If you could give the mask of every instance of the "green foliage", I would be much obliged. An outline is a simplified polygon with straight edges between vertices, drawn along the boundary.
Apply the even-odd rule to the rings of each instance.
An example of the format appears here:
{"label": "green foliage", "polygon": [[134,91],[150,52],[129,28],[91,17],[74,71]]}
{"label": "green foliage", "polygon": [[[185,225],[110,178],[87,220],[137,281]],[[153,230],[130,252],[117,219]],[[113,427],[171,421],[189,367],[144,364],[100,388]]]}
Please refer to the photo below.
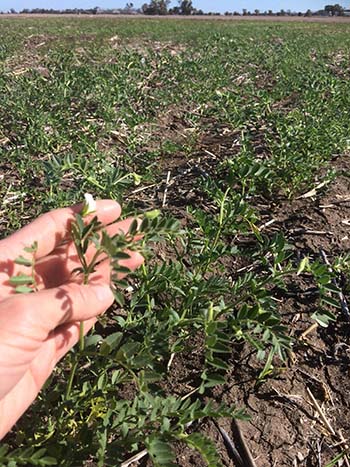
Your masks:
{"label": "green foliage", "polygon": [[[340,302],[338,296],[336,300],[335,296],[341,292],[334,281],[334,272],[325,264],[318,261],[310,262],[306,256],[301,262],[297,273],[300,274],[307,271],[312,275],[319,291],[320,301],[320,305],[318,310],[312,314],[312,317],[320,326],[327,327],[329,323],[336,320],[334,313],[330,311],[335,308],[340,308]],[[328,308],[330,305],[331,310]]]}
{"label": "green foliage", "polygon": [[15,259],[14,263],[18,265],[23,266],[30,269],[30,274],[20,273],[10,278],[9,283],[15,287],[16,293],[31,293],[35,291],[37,286],[35,275],[35,268],[36,260],[35,255],[39,246],[36,241],[29,247],[25,247],[23,252],[30,254],[32,258],[25,257],[21,255]]}
{"label": "green foliage", "polygon": [[37,450],[33,447],[29,447],[25,449],[18,449],[11,452],[10,460],[6,455],[9,451],[9,447],[5,444],[0,447],[0,461],[2,466],[6,467],[29,466],[27,465],[38,466],[42,467],[45,466],[59,465],[56,459],[50,456],[46,455],[47,450],[43,448]]}
{"label": "green foliage", "polygon": [[348,455],[348,454],[347,450],[344,450],[336,456],[329,462],[324,466],[327,467],[333,467],[337,465],[338,464],[339,466],[339,463],[338,462],[346,456]]}
{"label": "green foliage", "polygon": [[174,455],[170,448],[168,444],[164,442],[156,436],[149,438],[147,445],[147,449],[155,467],[174,467],[177,465],[173,462],[174,460]]}
{"label": "green foliage", "polygon": [[182,440],[191,447],[197,450],[201,455],[203,459],[208,467],[221,467],[223,465],[217,452],[214,443],[209,440],[205,437],[197,433],[193,433],[189,435],[186,435]]}
{"label": "green foliage", "polygon": [[[303,193],[322,180],[330,183],[336,174],[328,168],[331,156],[348,151],[349,120],[348,57],[350,42],[347,25],[318,24],[267,24],[142,20],[108,20],[85,21],[73,18],[15,19],[0,21],[0,153],[12,175],[9,188],[1,183],[0,195],[13,201],[6,203],[2,234],[9,233],[43,211],[79,202],[87,191],[96,197],[124,200],[123,213],[138,218],[126,234],[109,237],[95,217],[88,225],[80,215],[72,226],[72,237],[82,266],[74,273],[88,277],[102,258],[110,256],[114,268],[115,296],[119,306],[105,316],[80,348],[69,353],[47,383],[28,416],[22,417],[7,446],[0,448],[0,465],[50,465],[75,466],[93,462],[99,466],[117,465],[136,452],[146,448],[154,465],[177,465],[173,452],[174,443],[184,443],[199,452],[207,466],[217,466],[221,463],[213,445],[189,424],[206,417],[244,417],[243,411],[214,404],[212,390],[228,383],[234,366],[233,345],[244,341],[261,361],[260,383],[273,373],[274,359],[284,358],[292,342],[289,331],[282,323],[281,308],[275,292],[284,289],[299,275],[308,277],[319,289],[320,307],[312,317],[323,326],[335,318],[332,312],[337,304],[334,277],[322,263],[304,259],[297,270],[295,253],[281,232],[266,234],[255,202],[261,197],[267,200]],[[186,215],[173,204],[168,210],[187,218],[185,224],[159,212],[164,185],[164,170],[169,170],[181,188],[181,170],[174,155],[196,164],[192,184],[202,202],[179,199],[188,207]],[[17,292],[28,293],[34,289],[35,246],[15,260],[25,271],[10,279]],[[173,361],[190,359],[194,349],[198,358],[186,391],[181,384],[175,397],[168,379],[172,377]],[[125,248],[142,251],[148,261],[130,279],[119,281],[115,274],[128,272],[119,262],[128,257]],[[345,256],[334,261],[333,273],[348,276],[350,260]],[[211,137],[218,152],[208,159],[202,153]],[[85,253],[92,242],[97,248],[96,257],[87,262]],[[159,251],[158,243],[165,240],[166,246]],[[334,56],[345,56],[334,64]]]}

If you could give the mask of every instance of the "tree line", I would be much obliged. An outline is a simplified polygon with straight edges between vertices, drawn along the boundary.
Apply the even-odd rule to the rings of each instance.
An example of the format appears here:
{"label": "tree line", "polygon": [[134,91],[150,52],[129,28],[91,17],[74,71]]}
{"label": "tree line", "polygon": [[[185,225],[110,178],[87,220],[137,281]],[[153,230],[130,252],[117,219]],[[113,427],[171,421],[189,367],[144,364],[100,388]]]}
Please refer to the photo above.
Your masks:
{"label": "tree line", "polygon": [[[133,3],[127,3],[124,8],[108,9],[103,9],[99,7],[87,9],[77,8],[63,9],[48,9],[44,8],[24,9],[18,13],[22,14],[86,14],[90,15],[107,14],[126,14],[165,15],[220,15],[220,12],[204,12],[200,9],[195,8],[191,0],[179,0],[178,5],[170,7],[171,0],[150,0],[150,3],[144,3],[141,8],[135,8]],[[271,10],[263,11],[256,9],[252,12],[244,8],[241,13],[236,11],[230,12],[228,11],[223,14],[226,16],[248,16],[252,15],[257,16],[343,16],[350,11],[345,9],[338,3],[333,5],[326,5],[323,10],[313,11],[309,9],[305,12],[297,12],[289,10],[281,10],[277,12]],[[7,13],[17,14],[16,10],[12,9]]]}

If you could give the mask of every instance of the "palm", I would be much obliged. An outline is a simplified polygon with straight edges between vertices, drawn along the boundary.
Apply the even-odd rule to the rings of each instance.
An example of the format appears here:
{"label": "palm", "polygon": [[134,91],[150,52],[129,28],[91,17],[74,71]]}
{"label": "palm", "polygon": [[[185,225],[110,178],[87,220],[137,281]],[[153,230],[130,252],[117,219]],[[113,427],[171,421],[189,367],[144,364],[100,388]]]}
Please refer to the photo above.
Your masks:
{"label": "palm", "polygon": [[[110,299],[100,301],[97,290],[103,284],[104,290],[109,282],[110,268],[107,261],[100,264],[90,279],[90,283],[82,293],[80,284],[72,279],[71,271],[79,265],[74,246],[71,242],[62,242],[69,230],[69,224],[74,217],[74,210],[69,209],[56,211],[55,215],[47,214],[7,239],[0,241],[0,419],[8,420],[3,430],[8,429],[33,401],[58,361],[78,341],[80,321],[84,321],[84,329],[86,333],[93,325],[97,316],[111,303]],[[14,259],[23,253],[23,247],[31,245],[34,241],[38,241],[38,249],[35,270],[35,277],[38,291],[31,294],[16,294],[13,287],[9,282],[10,277],[20,274],[28,274],[28,268],[15,264]],[[115,203],[105,201],[98,204],[99,219],[106,224],[111,222],[120,215],[120,210]],[[111,234],[127,230],[131,220],[124,220],[109,227]],[[133,254],[129,260],[125,260],[129,269],[135,269],[141,262],[140,255]],[[2,434],[0,421],[0,439]]]}

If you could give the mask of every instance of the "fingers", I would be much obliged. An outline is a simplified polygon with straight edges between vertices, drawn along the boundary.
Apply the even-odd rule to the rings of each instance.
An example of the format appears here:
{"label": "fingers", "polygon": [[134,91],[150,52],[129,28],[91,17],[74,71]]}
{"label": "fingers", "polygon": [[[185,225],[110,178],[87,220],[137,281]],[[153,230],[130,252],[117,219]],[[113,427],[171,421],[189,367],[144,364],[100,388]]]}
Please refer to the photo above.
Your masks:
{"label": "fingers", "polygon": [[89,284],[85,285],[74,282],[70,282],[62,286],[43,290],[29,294],[19,294],[13,295],[0,303],[0,328],[14,332],[19,340],[29,339],[33,344],[43,342],[54,329],[61,324],[76,321],[82,321],[97,316],[102,313],[113,303],[114,297],[109,285],[110,281],[110,265],[106,262],[99,265],[96,271],[89,279]]}
{"label": "fingers", "polygon": [[110,307],[114,300],[113,294],[108,284],[104,283],[92,283],[85,285],[74,283],[70,283],[59,287],[40,291],[37,293],[13,298],[13,305],[15,309],[21,309],[21,312],[16,314],[19,319],[19,327],[29,329],[31,326],[36,333],[36,338],[43,341],[47,338],[49,333],[57,327],[65,323],[70,323],[74,321],[84,321],[100,315]]}
{"label": "fingers", "polygon": [[[98,316],[110,307],[114,299],[113,294],[109,286],[110,280],[110,266],[108,261],[104,261],[96,268],[96,272],[89,277],[89,284],[85,285],[74,282],[70,282],[61,286],[43,290],[30,294],[16,294],[0,303],[0,325],[7,329],[13,330],[18,338],[30,339],[32,344],[44,341],[48,337],[49,333],[64,323],[71,323],[75,321],[84,321]],[[123,260],[123,265],[134,271],[143,261],[143,256],[134,252],[130,258]]]}
{"label": "fingers", "polygon": [[40,390],[32,373],[28,371],[24,375],[17,383],[15,387],[4,396],[0,401],[0,440],[3,438],[28,408],[30,404],[34,401]]}
{"label": "fingers", "polygon": [[[37,257],[39,258],[47,255],[53,251],[62,241],[66,236],[69,231],[70,224],[74,220],[74,216],[81,211],[82,205],[80,204],[75,206],[66,208],[58,209],[44,214],[25,227],[0,242],[0,259],[13,260],[22,253],[23,248],[30,246],[36,241],[38,242],[38,248]],[[102,223],[107,224],[111,222],[120,216],[121,210],[120,206],[117,202],[110,200],[101,200],[97,202],[97,209],[96,214]]]}
{"label": "fingers", "polygon": [[[63,325],[55,330],[42,345],[39,351],[27,367],[22,376],[9,392],[0,400],[0,440],[11,428],[34,400],[58,361],[79,341],[79,323],[72,323]],[[85,333],[89,331],[96,321],[94,318],[84,322],[84,329]]]}
{"label": "fingers", "polygon": [[[37,263],[36,270],[37,274],[40,276],[43,282],[43,287],[48,288],[56,287],[70,280],[71,278],[71,271],[80,266],[75,247],[72,243],[60,247],[50,255]],[[118,233],[127,233],[132,222],[133,222],[133,218],[129,218],[110,225],[106,229],[109,235],[112,236]],[[142,257],[138,254],[129,251],[131,258],[127,260],[127,263],[120,261],[120,264],[129,268],[128,264],[131,264],[131,271],[137,268],[134,266],[142,264]],[[95,248],[92,246],[88,249],[86,257],[89,262],[91,260],[95,252]]]}

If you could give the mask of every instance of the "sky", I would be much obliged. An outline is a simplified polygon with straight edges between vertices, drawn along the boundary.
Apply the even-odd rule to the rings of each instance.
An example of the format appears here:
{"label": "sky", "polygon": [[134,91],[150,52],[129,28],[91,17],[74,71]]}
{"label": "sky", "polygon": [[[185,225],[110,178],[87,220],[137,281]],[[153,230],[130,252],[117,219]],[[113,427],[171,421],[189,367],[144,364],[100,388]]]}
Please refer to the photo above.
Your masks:
{"label": "sky", "polygon": [[[207,11],[215,11],[223,13],[226,11],[237,11],[241,12],[243,8],[252,11],[256,9],[263,11],[270,9],[274,11],[286,10],[290,9],[293,11],[306,11],[307,9],[316,10],[322,9],[326,4],[339,3],[335,0],[326,1],[318,0],[224,0],[193,0],[194,7]],[[0,0],[0,11],[6,11],[13,7],[16,11],[20,11],[25,8],[31,9],[34,8],[51,8],[55,9],[76,8],[92,8],[96,6],[103,8],[120,8],[126,6],[127,0],[50,0],[49,2],[46,0]],[[149,0],[134,0],[134,6],[139,7],[144,3],[149,3]],[[338,2],[345,7],[350,7],[350,0],[347,2]],[[177,5],[176,1],[171,5]]]}

